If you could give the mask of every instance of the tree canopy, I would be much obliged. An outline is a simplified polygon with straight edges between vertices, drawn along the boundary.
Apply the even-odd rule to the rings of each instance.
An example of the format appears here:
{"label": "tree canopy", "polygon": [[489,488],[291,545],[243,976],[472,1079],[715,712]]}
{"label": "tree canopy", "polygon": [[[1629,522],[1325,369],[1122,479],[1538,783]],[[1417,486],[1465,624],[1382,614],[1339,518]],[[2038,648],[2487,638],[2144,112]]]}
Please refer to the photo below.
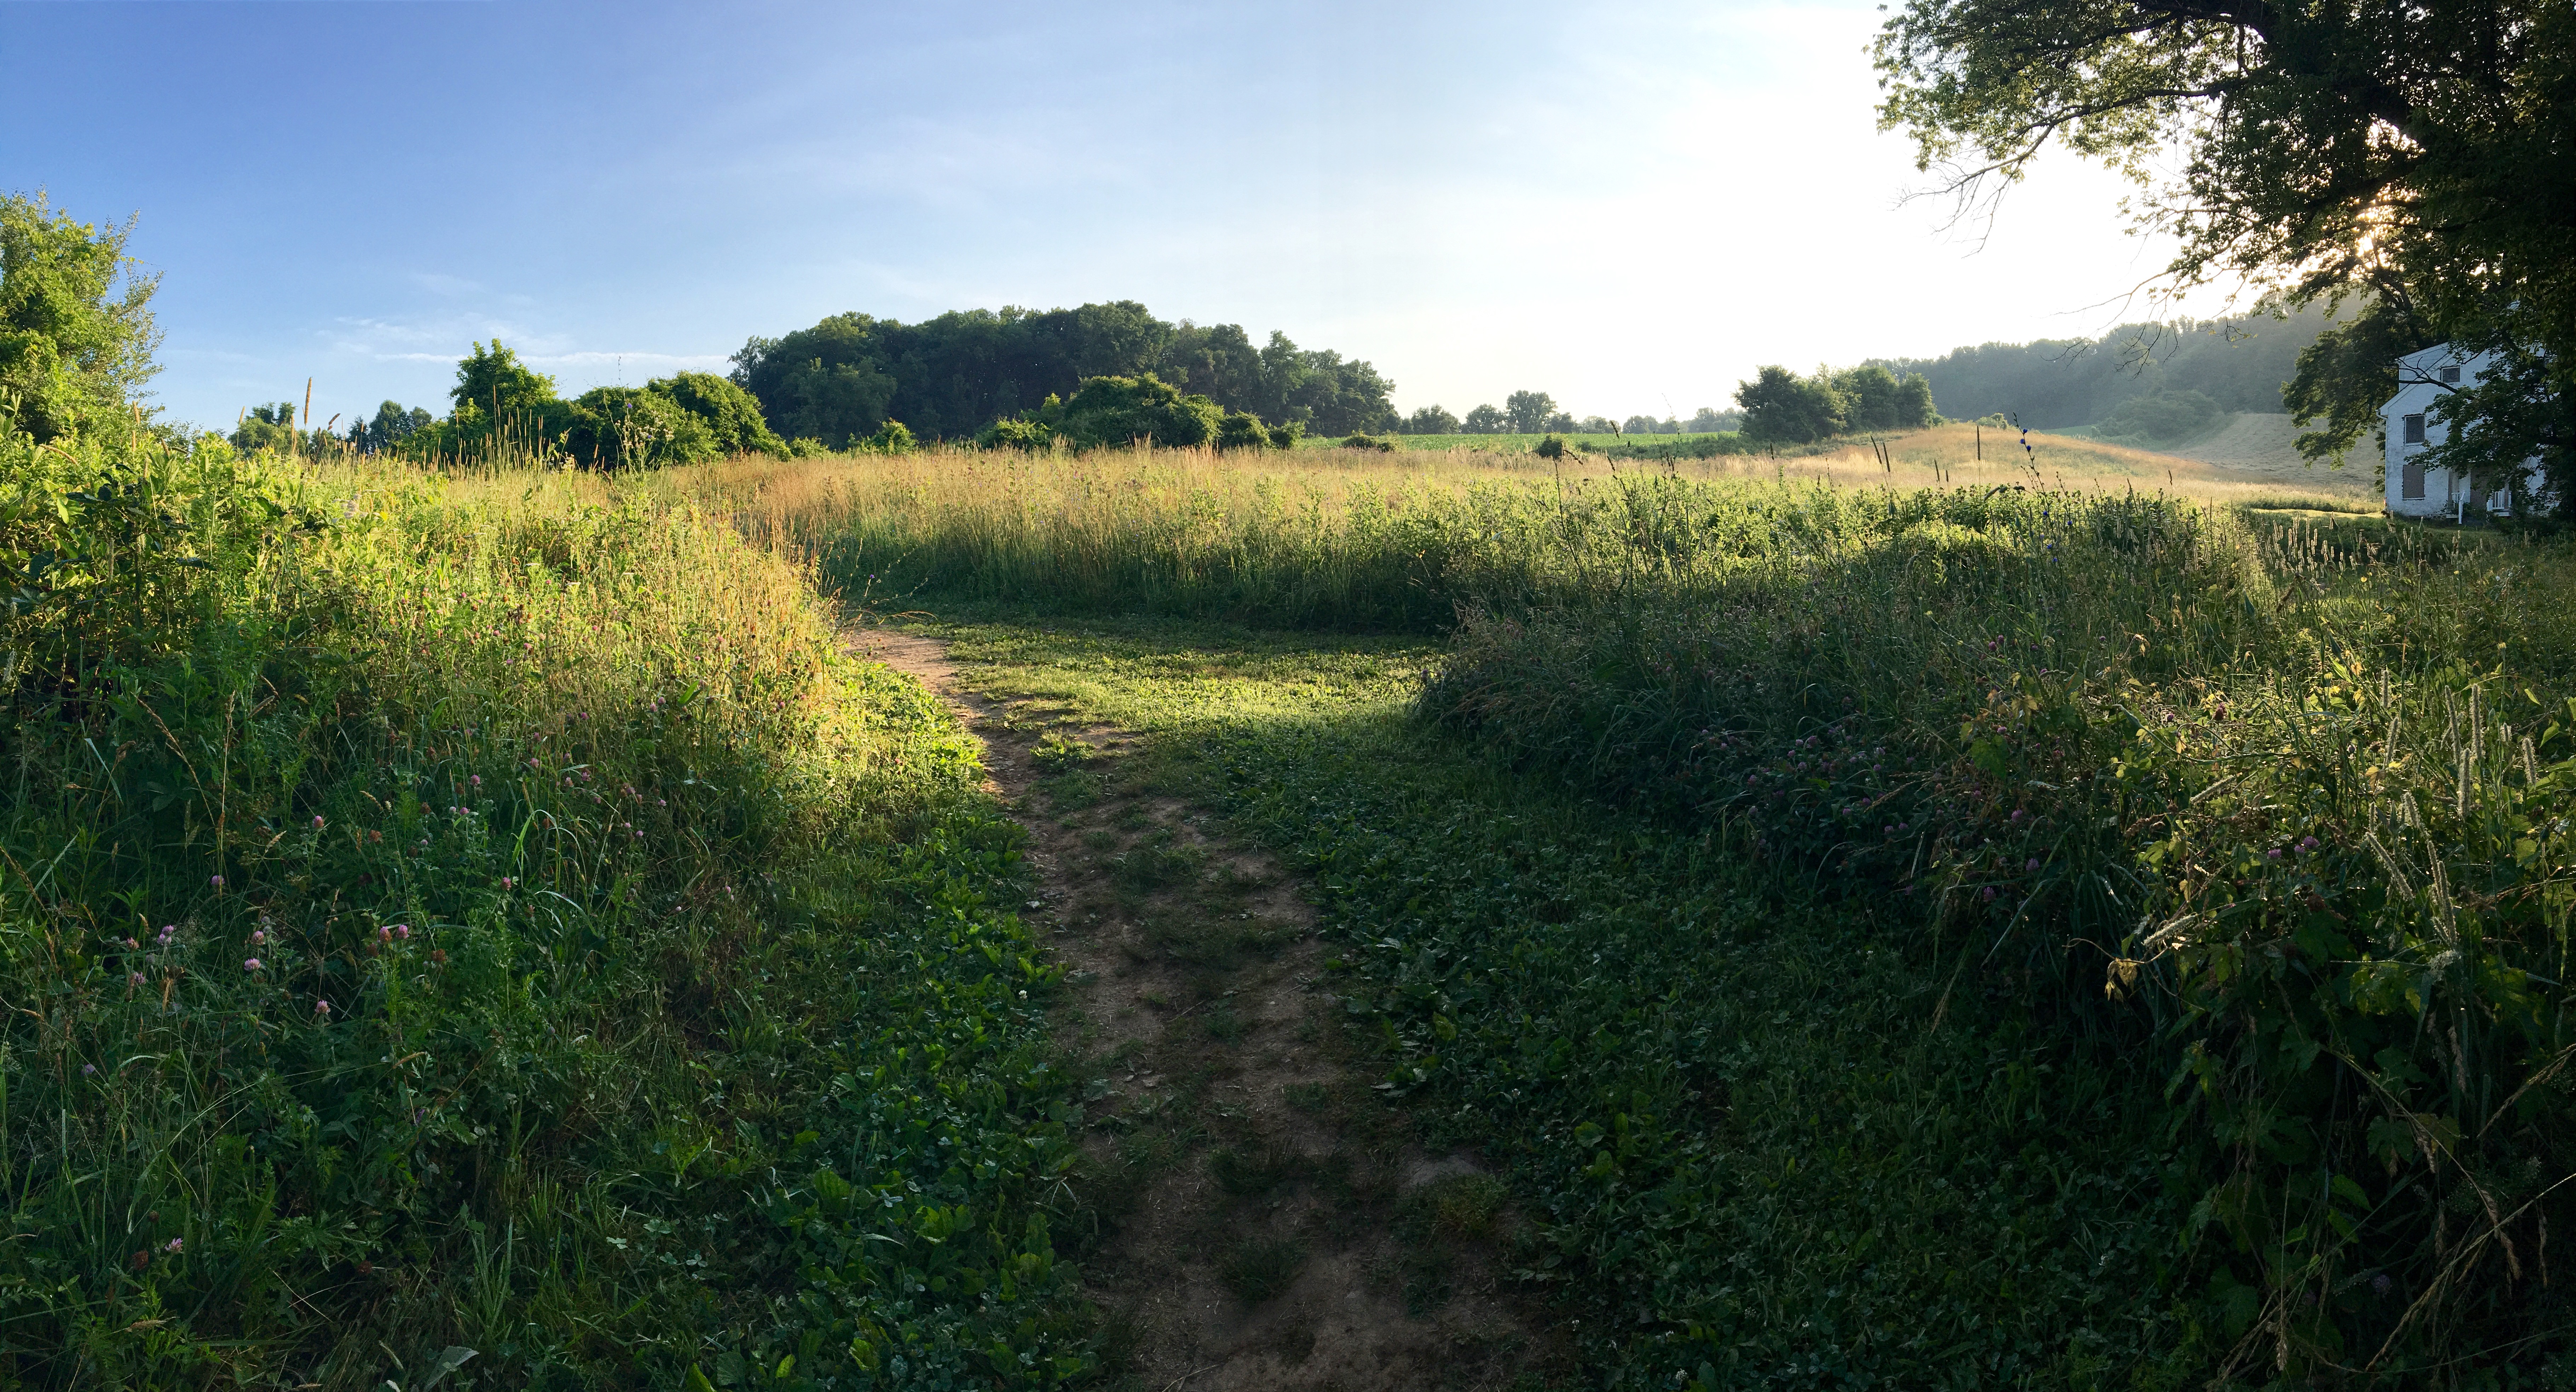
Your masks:
{"label": "tree canopy", "polygon": [[2403,6],[2348,0],[2219,5],[2203,0],[1905,0],[1883,25],[1874,51],[1886,90],[1880,122],[1914,136],[1920,168],[1942,168],[1965,210],[1993,197],[2053,142],[2127,173],[2142,190],[2131,206],[2139,229],[2178,240],[2162,281],[2175,289],[2230,278],[2350,312],[2303,355],[2286,399],[2302,421],[2323,423],[2300,440],[2310,458],[2338,457],[2376,424],[2376,406],[2396,389],[2396,354],[2448,340],[2503,357],[2488,386],[2468,385],[2441,408],[2459,420],[2443,462],[2488,474],[2539,452],[2564,497],[2575,497],[2576,237],[2576,9],[2561,0],[2428,0]]}
{"label": "tree canopy", "polygon": [[1900,376],[1921,374],[1946,414],[1965,420],[2002,412],[2035,429],[2053,429],[2099,422],[2133,398],[2171,392],[2195,392],[2212,400],[2222,412],[2279,413],[2288,409],[2282,390],[2298,371],[2299,356],[2331,326],[2321,308],[2310,308],[2275,319],[2263,313],[2240,319],[2124,324],[2099,337],[1965,346],[1935,358],[1878,358],[1868,362]]}
{"label": "tree canopy", "polygon": [[1528,390],[1516,390],[1508,395],[1503,410],[1513,433],[1537,433],[1552,428],[1548,422],[1559,413],[1554,399],[1547,393]]}
{"label": "tree canopy", "polygon": [[753,338],[734,358],[732,380],[757,398],[777,431],[840,447],[897,417],[927,436],[970,437],[990,423],[1036,410],[1047,397],[1070,398],[1091,378],[1153,379],[1227,409],[1334,434],[1382,428],[1394,418],[1387,397],[1394,387],[1369,364],[1326,350],[1303,350],[1279,332],[1257,347],[1242,326],[1163,322],[1134,300],[1043,311],[1013,308],[951,312],[911,325],[858,313],[840,314],[779,338]]}
{"label": "tree canopy", "polygon": [[1939,422],[1930,386],[1920,374],[1899,378],[1881,366],[1867,365],[1838,372],[1823,368],[1804,378],[1780,365],[1759,367],[1755,380],[1740,384],[1735,397],[1742,410],[1742,431],[1748,440],[1774,444],[1807,444],[1849,431],[1885,431],[1917,429]]}
{"label": "tree canopy", "polygon": [[159,339],[148,307],[159,278],[141,271],[124,250],[132,226],[108,227],[74,222],[39,195],[32,198],[0,194],[0,396],[15,397],[14,425],[41,441],[76,433],[109,419],[129,419],[143,384],[158,371],[152,356]]}

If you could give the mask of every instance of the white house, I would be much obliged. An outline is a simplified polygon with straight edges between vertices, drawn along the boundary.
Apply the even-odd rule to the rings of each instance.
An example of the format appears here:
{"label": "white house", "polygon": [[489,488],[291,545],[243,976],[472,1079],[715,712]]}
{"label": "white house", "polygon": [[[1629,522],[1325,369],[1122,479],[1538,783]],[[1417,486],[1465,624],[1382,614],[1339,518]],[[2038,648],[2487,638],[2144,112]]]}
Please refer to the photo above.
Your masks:
{"label": "white house", "polygon": [[2499,481],[2485,482],[2473,493],[2470,480],[2444,469],[2426,469],[2418,458],[2426,448],[2447,438],[2448,425],[2432,416],[2432,405],[2459,387],[2480,381],[2494,361],[2491,353],[2463,353],[2444,343],[2399,358],[2399,392],[2380,408],[2386,445],[2386,505],[2391,514],[2464,520],[2474,509],[2495,515],[2511,515],[2519,491],[2526,509],[2535,511],[2543,480],[2539,458],[2528,460],[2519,487]]}

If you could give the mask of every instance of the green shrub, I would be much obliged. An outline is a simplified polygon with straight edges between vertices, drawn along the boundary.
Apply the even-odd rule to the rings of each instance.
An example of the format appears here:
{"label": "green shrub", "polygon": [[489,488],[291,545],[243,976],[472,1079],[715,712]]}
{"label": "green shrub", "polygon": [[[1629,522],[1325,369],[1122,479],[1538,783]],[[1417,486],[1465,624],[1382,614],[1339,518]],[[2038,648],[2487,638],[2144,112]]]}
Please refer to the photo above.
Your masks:
{"label": "green shrub", "polygon": [[1374,436],[1361,432],[1347,436],[1340,443],[1342,448],[1383,452],[1391,452],[1397,448],[1395,441]]}
{"label": "green shrub", "polygon": [[703,423],[718,455],[753,454],[787,457],[789,447],[768,427],[757,400],[741,387],[726,378],[707,373],[683,372],[650,382],[647,389],[665,398]]}
{"label": "green shrub", "polygon": [[1560,459],[1568,453],[1568,444],[1563,434],[1549,433],[1533,447],[1533,453],[1545,458]]}
{"label": "green shrub", "polygon": [[1035,451],[1051,448],[1058,437],[1053,428],[1040,422],[1021,418],[1005,417],[991,422],[977,437],[978,447],[986,449],[1012,449]]}
{"label": "green shrub", "polygon": [[854,446],[860,452],[894,455],[913,453],[918,447],[918,443],[911,431],[901,421],[887,420],[871,435]]}
{"label": "green shrub", "polygon": [[1070,1158],[1038,1013],[1050,976],[1015,916],[1018,834],[978,792],[972,748],[918,683],[848,659],[797,573],[696,511],[559,471],[446,483],[376,466],[323,469],[240,458],[220,442],[38,445],[0,437],[0,555],[15,601],[1,611],[0,990],[19,1003],[0,1025],[0,1205],[16,1238],[0,1250],[10,1323],[0,1360],[12,1385],[377,1385],[475,1349],[474,1373],[512,1385],[679,1385],[691,1369],[794,1368],[785,1385],[1047,1384],[1081,1366],[1038,1197]]}
{"label": "green shrub", "polygon": [[722,452],[706,420],[680,407],[670,396],[647,388],[609,386],[592,389],[571,404],[570,423],[560,438],[565,452],[583,466],[609,470],[704,462],[719,457]]}
{"label": "green shrub", "polygon": [[1216,440],[1220,449],[1264,449],[1273,447],[1272,431],[1257,416],[1247,411],[1226,411],[1221,418]]}
{"label": "green shrub", "polygon": [[1207,397],[1186,394],[1149,373],[1133,377],[1104,376],[1085,379],[1074,395],[1062,404],[1060,418],[1049,421],[1078,448],[1124,445],[1143,440],[1170,447],[1190,447],[1216,442],[1222,427],[1222,413]]}

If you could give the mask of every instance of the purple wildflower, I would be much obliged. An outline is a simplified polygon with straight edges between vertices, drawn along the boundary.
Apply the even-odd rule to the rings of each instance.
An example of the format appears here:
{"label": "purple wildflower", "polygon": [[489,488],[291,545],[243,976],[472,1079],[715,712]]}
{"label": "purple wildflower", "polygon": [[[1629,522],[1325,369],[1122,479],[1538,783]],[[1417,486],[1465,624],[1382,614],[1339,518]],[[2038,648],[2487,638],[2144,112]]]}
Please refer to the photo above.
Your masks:
{"label": "purple wildflower", "polygon": [[253,957],[245,960],[243,964],[246,971],[256,972],[264,969],[260,958]]}

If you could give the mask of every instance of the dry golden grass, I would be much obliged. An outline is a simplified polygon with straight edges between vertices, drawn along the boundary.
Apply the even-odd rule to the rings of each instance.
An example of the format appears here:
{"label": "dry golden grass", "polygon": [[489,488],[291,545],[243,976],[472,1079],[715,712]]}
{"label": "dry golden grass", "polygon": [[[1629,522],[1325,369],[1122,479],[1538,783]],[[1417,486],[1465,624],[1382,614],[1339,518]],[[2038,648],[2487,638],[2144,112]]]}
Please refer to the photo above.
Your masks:
{"label": "dry golden grass", "polygon": [[[2042,432],[2030,433],[2031,455],[2025,456],[2015,431],[1983,428],[1981,461],[1978,426],[1953,424],[1886,437],[1892,470],[1883,469],[1867,444],[1782,463],[1791,478],[1807,477],[1839,486],[1911,488],[2019,484],[2086,492],[2164,492],[2206,503],[2266,507],[2305,507],[2325,511],[2379,510],[2379,495],[2367,470],[2303,470],[2235,467]],[[1771,477],[1771,460],[1722,460],[1709,462],[1740,475]]]}

